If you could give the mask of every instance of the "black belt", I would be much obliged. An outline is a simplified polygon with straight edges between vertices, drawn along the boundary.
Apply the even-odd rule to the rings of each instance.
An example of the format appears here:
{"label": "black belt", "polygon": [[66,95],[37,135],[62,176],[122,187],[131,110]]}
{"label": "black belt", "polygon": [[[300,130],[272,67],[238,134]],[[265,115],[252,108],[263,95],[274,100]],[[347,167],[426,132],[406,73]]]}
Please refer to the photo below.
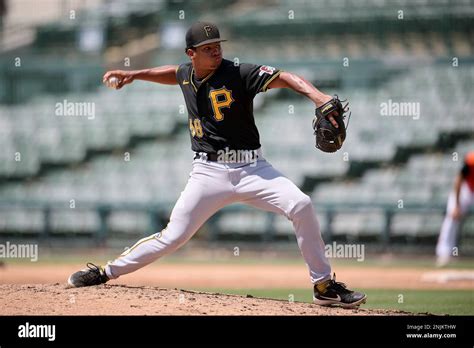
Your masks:
{"label": "black belt", "polygon": [[200,159],[202,154],[206,156],[208,161],[218,161],[218,154],[216,153],[196,153],[194,157],[194,159]]}
{"label": "black belt", "polygon": [[[205,153],[201,152],[195,154],[194,159],[200,159],[202,155],[204,155],[206,156],[208,161],[218,162],[216,161],[220,160],[223,160],[225,163],[225,156],[223,159],[222,155],[220,155],[216,153]],[[259,155],[255,154],[255,158],[253,159],[257,159]],[[222,158],[219,158],[220,157]]]}

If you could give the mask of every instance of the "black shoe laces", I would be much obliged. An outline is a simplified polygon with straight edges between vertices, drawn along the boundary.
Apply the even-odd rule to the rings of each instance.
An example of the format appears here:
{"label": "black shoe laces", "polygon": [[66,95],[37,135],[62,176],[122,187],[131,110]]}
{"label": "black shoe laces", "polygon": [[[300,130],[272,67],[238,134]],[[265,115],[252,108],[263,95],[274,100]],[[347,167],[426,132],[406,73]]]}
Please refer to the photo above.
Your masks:
{"label": "black shoe laces", "polygon": [[95,272],[98,272],[100,275],[100,268],[96,265],[92,263],[87,263],[86,266],[90,269]]}
{"label": "black shoe laces", "polygon": [[92,272],[89,276],[90,278],[94,278],[98,276],[101,280],[103,276],[100,267],[92,263],[87,263],[86,265]]}
{"label": "black shoe laces", "polygon": [[346,284],[342,282],[337,282],[335,272],[333,276],[334,277],[330,281],[328,288],[331,288],[335,290],[337,292],[350,293],[353,291],[348,290]]}

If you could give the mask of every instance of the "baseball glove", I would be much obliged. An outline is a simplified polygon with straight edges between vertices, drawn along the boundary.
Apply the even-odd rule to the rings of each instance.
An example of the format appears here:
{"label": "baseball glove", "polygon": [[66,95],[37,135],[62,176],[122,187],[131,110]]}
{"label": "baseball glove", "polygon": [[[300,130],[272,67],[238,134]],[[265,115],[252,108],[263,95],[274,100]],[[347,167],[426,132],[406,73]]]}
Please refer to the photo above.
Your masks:
{"label": "baseball glove", "polygon": [[[351,116],[346,114],[349,112],[348,102],[344,105],[341,103],[347,101],[340,101],[336,94],[331,100],[316,109],[312,125],[316,139],[316,148],[317,148],[325,152],[335,152],[341,148],[346,136],[347,125],[344,122],[346,116]],[[339,127],[337,128],[330,122],[329,117],[336,110],[339,116],[333,116]]]}

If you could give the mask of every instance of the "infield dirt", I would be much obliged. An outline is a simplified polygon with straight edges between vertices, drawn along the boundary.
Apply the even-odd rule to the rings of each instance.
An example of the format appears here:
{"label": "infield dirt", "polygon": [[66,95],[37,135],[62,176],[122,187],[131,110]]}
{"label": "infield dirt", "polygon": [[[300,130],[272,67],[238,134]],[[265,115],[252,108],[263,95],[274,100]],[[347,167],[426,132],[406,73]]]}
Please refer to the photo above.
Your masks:
{"label": "infield dirt", "polygon": [[0,292],[5,305],[2,309],[2,315],[411,315],[406,312],[390,310],[327,308],[308,303],[266,299],[241,296],[142,286],[110,285],[106,284],[98,286],[85,288],[69,288],[63,284],[48,284],[0,285]]}
{"label": "infield dirt", "polygon": [[[0,268],[0,315],[396,315],[413,314],[396,310],[366,309],[363,306],[359,309],[327,308],[308,303],[193,291],[191,289],[207,288],[307,288],[311,291],[306,268],[302,265],[223,265],[157,264],[103,285],[85,288],[70,288],[65,284],[69,274],[84,267],[84,265],[39,264],[35,265],[31,264],[10,264]],[[445,287],[443,283],[427,282],[421,280],[428,269],[366,267],[362,269],[338,267],[337,273],[338,280],[346,282],[351,289],[372,288],[435,289]],[[450,283],[451,288],[472,289],[472,280]]]}

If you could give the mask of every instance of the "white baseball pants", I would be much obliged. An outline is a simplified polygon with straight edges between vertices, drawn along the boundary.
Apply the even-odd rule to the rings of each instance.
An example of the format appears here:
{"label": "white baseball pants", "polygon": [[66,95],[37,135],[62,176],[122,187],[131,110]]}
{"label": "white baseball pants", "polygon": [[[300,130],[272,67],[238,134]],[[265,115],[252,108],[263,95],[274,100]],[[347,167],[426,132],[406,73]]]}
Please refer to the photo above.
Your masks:
{"label": "white baseball pants", "polygon": [[[456,204],[456,198],[455,193],[453,190],[449,195],[446,215],[444,219],[438,240],[436,250],[436,254],[439,259],[449,259],[453,254],[453,249],[456,245],[460,220],[453,219],[452,215]],[[466,212],[470,205],[474,203],[474,192],[472,192],[466,182],[463,182],[461,186],[459,201],[460,208],[462,215]]]}
{"label": "white baseball pants", "polygon": [[291,181],[271,166],[267,161],[262,158],[250,164],[238,163],[227,164],[207,161],[200,158],[195,160],[187,185],[173,208],[168,226],[160,232],[138,241],[135,245],[128,249],[119,257],[106,265],[105,270],[109,278],[113,279],[134,271],[152,262],[165,255],[173,252],[186,243],[205,222],[220,209],[229,204],[239,202],[264,210],[280,214],[285,216],[292,221],[295,231],[298,245],[309,270],[311,282],[315,284],[330,278],[331,269],[328,261],[325,256],[324,243],[321,237],[319,223],[314,213],[310,197],[305,194]]}

